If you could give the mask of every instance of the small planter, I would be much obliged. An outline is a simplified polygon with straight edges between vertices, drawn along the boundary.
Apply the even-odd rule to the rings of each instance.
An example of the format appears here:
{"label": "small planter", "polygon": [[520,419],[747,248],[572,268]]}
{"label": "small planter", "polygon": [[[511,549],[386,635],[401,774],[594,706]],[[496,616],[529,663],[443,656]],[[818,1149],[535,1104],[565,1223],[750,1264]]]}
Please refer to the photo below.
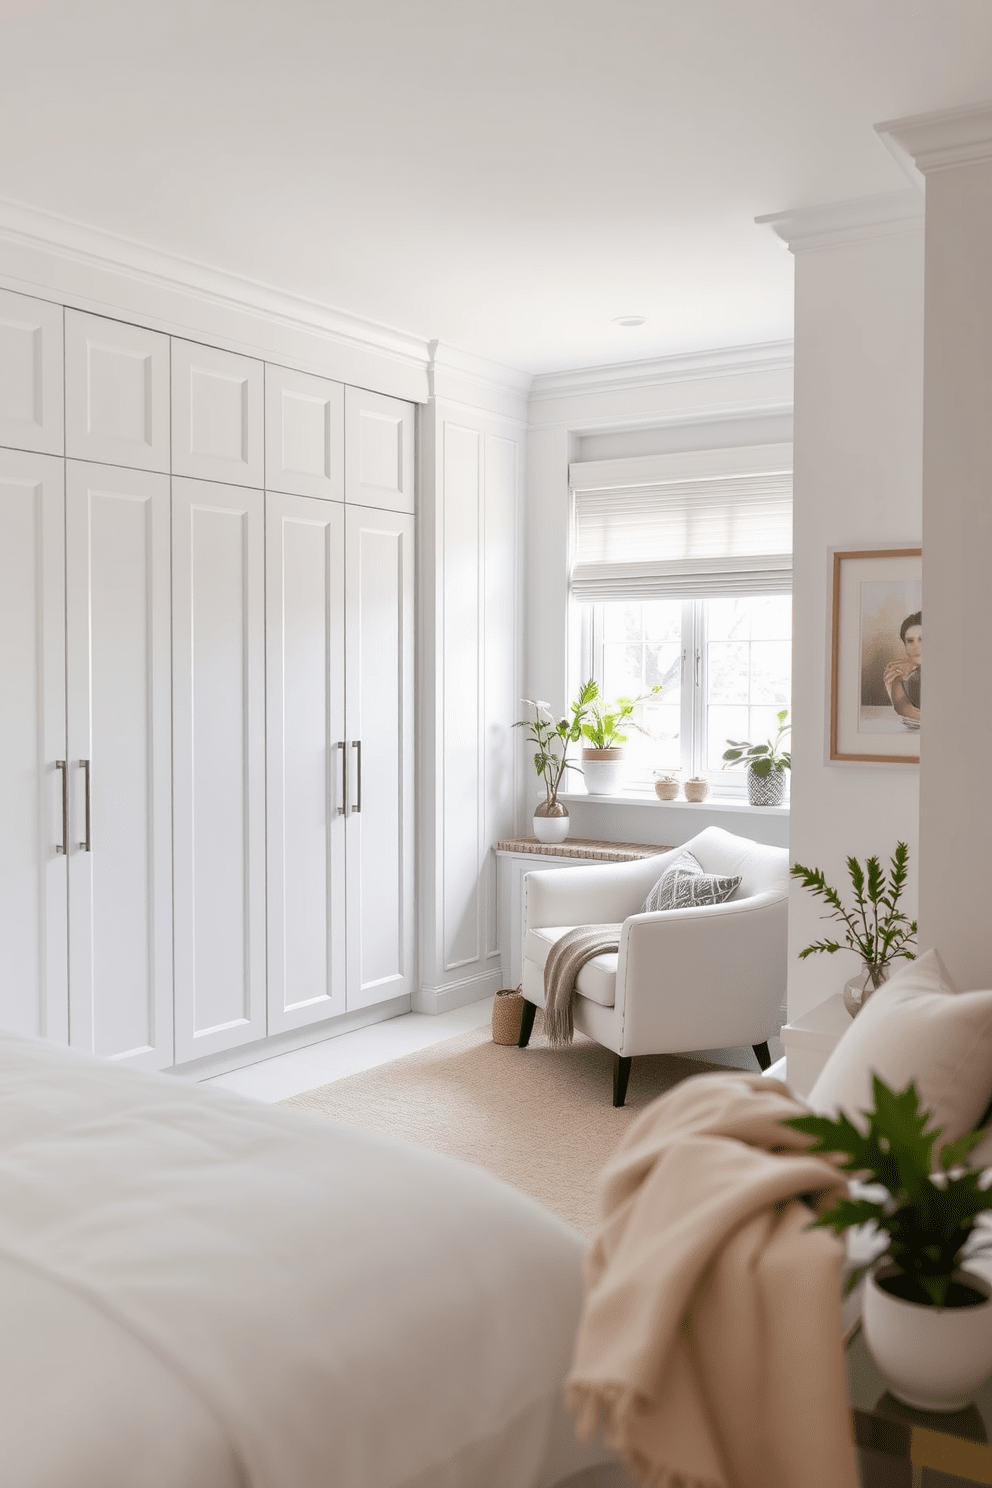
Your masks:
{"label": "small planter", "polygon": [[710,793],[710,786],[707,780],[700,778],[694,778],[686,781],[684,785],[684,793],[687,801],[696,803],[700,803],[706,800]]}
{"label": "small planter", "polygon": [[493,1043],[503,1045],[512,1045],[517,1043],[520,1032],[524,999],[519,987],[515,989],[500,989],[496,992],[493,1005],[491,1022]]}
{"label": "small planter", "polygon": [[786,787],[786,771],[773,769],[766,775],[757,775],[752,766],[748,766],[746,773],[747,791],[749,804],[755,806],[780,806],[784,799]]}
{"label": "small planter", "polygon": [[582,749],[582,769],[588,793],[592,795],[606,795],[617,794],[622,790],[624,769],[624,749],[620,747],[597,749],[587,747]]}
{"label": "small planter", "polygon": [[882,1262],[866,1280],[862,1318],[866,1346],[894,1396],[915,1409],[948,1413],[966,1408],[992,1370],[992,1288],[980,1277],[964,1270],[955,1271],[952,1285],[961,1289],[958,1298],[977,1293],[977,1300],[941,1308],[903,1300],[878,1283],[902,1274],[891,1262]]}
{"label": "small planter", "polygon": [[654,789],[658,798],[664,801],[672,801],[678,798],[680,787],[679,780],[672,778],[662,778],[655,781]]}
{"label": "small planter", "polygon": [[533,820],[534,834],[540,842],[548,844],[560,843],[567,838],[570,826],[568,808],[557,799],[552,803],[541,801],[535,809]]}

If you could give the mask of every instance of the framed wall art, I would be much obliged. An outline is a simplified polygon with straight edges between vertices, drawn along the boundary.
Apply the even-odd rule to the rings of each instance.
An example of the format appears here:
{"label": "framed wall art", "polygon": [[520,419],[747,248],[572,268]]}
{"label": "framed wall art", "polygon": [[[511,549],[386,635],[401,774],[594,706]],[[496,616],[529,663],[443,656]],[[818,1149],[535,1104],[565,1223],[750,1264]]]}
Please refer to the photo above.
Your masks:
{"label": "framed wall art", "polygon": [[830,760],[907,764],[918,763],[921,720],[922,610],[922,550],[918,548],[883,548],[833,552],[830,694]]}

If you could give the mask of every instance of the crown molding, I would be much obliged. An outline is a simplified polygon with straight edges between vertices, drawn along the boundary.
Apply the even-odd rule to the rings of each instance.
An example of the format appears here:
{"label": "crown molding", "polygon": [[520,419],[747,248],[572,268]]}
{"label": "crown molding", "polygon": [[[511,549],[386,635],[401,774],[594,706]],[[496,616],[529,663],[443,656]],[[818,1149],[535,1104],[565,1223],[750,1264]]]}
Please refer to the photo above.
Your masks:
{"label": "crown molding", "polygon": [[496,414],[522,422],[526,422],[528,397],[532,381],[531,375],[434,340],[429,343],[428,390],[432,398]]}
{"label": "crown molding", "polygon": [[958,166],[992,162],[992,103],[966,105],[935,113],[912,116],[884,122],[875,126],[877,134],[910,180],[921,190],[928,173]]}
{"label": "crown molding", "polygon": [[723,349],[537,375],[533,379],[530,392],[531,401],[589,394],[614,393],[677,382],[737,374],[744,375],[760,371],[791,371],[793,366],[793,344],[790,340]]}
{"label": "crown molding", "polygon": [[924,224],[924,202],[919,190],[905,189],[898,192],[785,211],[755,218],[756,224],[769,226],[792,252],[831,248],[891,237],[922,233]]}
{"label": "crown molding", "polygon": [[0,250],[5,246],[40,250],[67,263],[121,275],[155,289],[173,290],[225,309],[246,310],[274,324],[321,334],[337,343],[407,363],[423,370],[428,362],[428,340],[359,317],[318,302],[53,213],[0,197]]}

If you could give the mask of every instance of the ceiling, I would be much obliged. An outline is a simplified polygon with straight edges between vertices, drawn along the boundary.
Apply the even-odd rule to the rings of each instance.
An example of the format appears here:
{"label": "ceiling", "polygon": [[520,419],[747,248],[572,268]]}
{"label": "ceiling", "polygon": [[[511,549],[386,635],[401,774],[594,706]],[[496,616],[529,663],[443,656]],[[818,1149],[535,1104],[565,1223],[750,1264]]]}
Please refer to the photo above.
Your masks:
{"label": "ceiling", "polygon": [[[0,0],[0,195],[531,373],[788,338],[792,323],[792,259],[756,214],[902,189],[907,181],[872,130],[878,121],[992,98],[992,4],[985,0],[293,0]],[[646,316],[645,325],[627,330],[611,323],[625,314]]]}

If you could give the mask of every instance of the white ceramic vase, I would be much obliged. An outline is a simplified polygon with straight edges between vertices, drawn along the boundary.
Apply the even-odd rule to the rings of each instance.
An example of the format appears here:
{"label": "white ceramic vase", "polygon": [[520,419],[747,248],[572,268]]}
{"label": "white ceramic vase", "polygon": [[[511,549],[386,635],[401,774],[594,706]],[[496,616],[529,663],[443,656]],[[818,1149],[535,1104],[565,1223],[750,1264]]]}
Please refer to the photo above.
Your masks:
{"label": "white ceramic vase", "polygon": [[[985,1300],[974,1306],[939,1308],[903,1300],[880,1287],[873,1271],[865,1283],[862,1318],[866,1347],[894,1397],[919,1410],[951,1413],[966,1408],[992,1370],[992,1289],[981,1277],[965,1271],[957,1271],[954,1278],[981,1292]],[[889,1275],[897,1269],[888,1262],[878,1267],[877,1276]]]}
{"label": "white ceramic vase", "polygon": [[560,843],[567,838],[570,825],[568,809],[562,802],[556,800],[552,803],[541,801],[535,810],[533,821],[534,834],[540,843],[551,844]]}
{"label": "white ceramic vase", "polygon": [[609,795],[621,793],[623,787],[624,765],[624,751],[621,746],[607,749],[583,748],[581,766],[588,793],[592,795]]}

